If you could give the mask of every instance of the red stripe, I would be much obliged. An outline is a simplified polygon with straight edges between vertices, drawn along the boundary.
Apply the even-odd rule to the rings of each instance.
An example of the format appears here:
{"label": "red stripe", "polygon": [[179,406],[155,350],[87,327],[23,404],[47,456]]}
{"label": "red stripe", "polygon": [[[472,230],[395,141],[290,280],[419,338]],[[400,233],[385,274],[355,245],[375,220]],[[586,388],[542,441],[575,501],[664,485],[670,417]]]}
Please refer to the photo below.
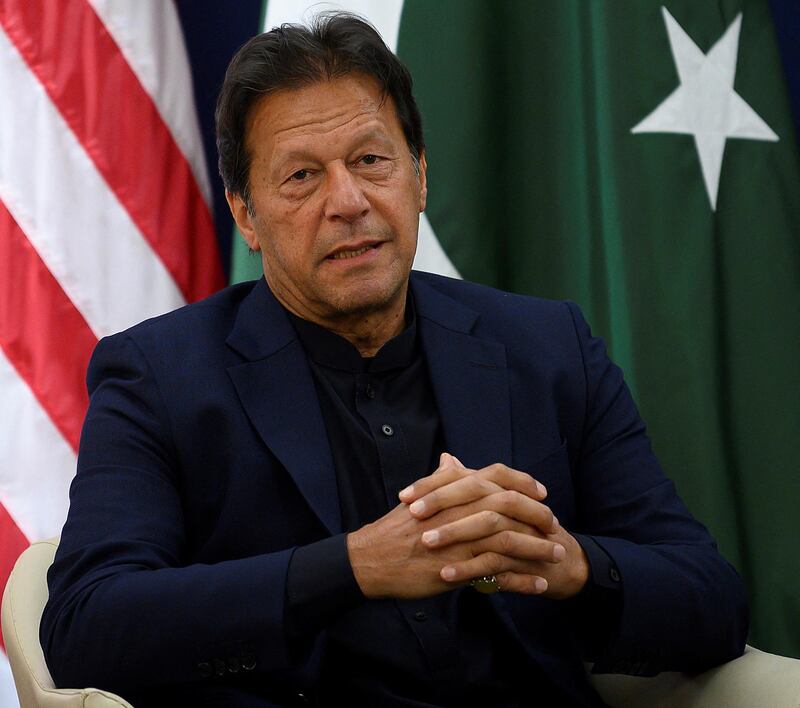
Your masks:
{"label": "red stripe", "polygon": [[[4,590],[9,576],[18,557],[29,545],[28,540],[18,527],[5,508],[0,503],[0,587]],[[5,651],[5,645],[0,636],[0,644]]]}
{"label": "red stripe", "polygon": [[132,219],[164,263],[186,299],[190,301],[207,295],[225,285],[216,242],[213,220],[188,163],[148,93],[144,89],[93,9],[85,0],[1,0],[0,23],[42,85]]}
{"label": "red stripe", "polygon": [[55,425],[72,447],[77,450],[81,426],[88,404],[84,376],[89,358],[97,340],[90,328],[52,275],[4,205],[0,201],[0,345],[11,363],[30,388]]}

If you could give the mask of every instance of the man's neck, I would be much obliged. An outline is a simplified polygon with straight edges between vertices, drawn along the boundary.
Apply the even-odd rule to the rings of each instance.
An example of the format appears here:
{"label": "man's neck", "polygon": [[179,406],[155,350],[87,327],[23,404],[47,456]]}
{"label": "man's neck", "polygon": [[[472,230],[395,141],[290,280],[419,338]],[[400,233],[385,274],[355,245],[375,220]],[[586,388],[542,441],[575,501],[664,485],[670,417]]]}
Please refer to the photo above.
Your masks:
{"label": "man's neck", "polygon": [[388,315],[382,313],[371,313],[343,323],[318,323],[350,342],[364,358],[374,357],[385,343],[402,332],[405,326],[405,307]]}
{"label": "man's neck", "polygon": [[323,317],[299,307],[293,307],[291,302],[283,302],[281,297],[277,298],[285,308],[298,317],[318,325],[336,334],[351,343],[363,358],[374,357],[384,344],[404,330],[406,323],[407,288],[404,288],[402,293],[385,307],[378,310],[354,313],[340,313],[334,317]]}

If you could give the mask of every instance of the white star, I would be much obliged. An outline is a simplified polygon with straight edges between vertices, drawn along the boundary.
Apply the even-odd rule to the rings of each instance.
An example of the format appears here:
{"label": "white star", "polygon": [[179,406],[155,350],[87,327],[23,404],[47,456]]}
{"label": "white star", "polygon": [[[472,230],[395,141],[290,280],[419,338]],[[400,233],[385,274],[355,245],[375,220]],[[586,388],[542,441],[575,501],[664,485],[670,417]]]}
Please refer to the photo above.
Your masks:
{"label": "white star", "polygon": [[705,56],[698,47],[663,6],[662,11],[673,56],[681,83],[654,111],[631,129],[631,133],[677,133],[693,135],[711,208],[715,211],[725,143],[728,138],[774,141],[780,139],[764,121],[733,89],[742,16],[741,12]]}

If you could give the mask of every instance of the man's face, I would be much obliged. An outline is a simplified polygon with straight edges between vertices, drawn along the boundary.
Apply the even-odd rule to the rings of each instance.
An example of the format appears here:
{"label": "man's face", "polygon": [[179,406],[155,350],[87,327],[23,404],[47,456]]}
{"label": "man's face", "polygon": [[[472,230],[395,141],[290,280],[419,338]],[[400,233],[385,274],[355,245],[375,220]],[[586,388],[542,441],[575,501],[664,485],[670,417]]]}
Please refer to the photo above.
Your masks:
{"label": "man's face", "polygon": [[407,283],[416,248],[419,213],[424,209],[426,193],[424,154],[418,176],[391,97],[382,102],[380,87],[373,79],[361,74],[352,74],[297,89],[279,91],[262,99],[250,112],[247,131],[247,147],[251,156],[250,184],[252,213],[248,213],[240,197],[227,195],[234,216],[251,249],[261,251],[265,277],[278,300],[297,315],[325,324],[368,313],[395,311],[405,305]]}

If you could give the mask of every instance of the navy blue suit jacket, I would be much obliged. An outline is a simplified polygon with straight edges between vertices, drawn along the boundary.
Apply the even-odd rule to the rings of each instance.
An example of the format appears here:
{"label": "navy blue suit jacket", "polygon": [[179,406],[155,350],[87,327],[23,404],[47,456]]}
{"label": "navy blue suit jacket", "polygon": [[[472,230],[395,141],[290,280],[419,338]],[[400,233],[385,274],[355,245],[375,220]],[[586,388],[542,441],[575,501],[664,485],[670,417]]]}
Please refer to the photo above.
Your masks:
{"label": "navy blue suit jacket", "polygon": [[[314,684],[321,637],[299,654],[290,647],[284,632],[285,580],[293,548],[341,532],[335,471],[310,369],[289,320],[263,280],[229,288],[214,296],[100,341],[89,368],[90,407],[84,427],[69,516],[49,579],[50,595],[40,634],[50,668],[58,685],[93,685],[117,690],[201,680],[208,670],[229,665],[283,691]],[[596,666],[598,670],[646,674],[668,669],[698,669],[733,658],[742,651],[747,629],[746,601],[739,575],[717,554],[712,537],[688,512],[653,456],[643,425],[621,375],[573,305],[508,294],[477,285],[420,273],[411,273],[420,336],[441,417],[446,448],[473,469],[498,461],[529,472],[548,488],[548,503],[567,530],[592,535],[613,559],[623,580],[622,612],[618,626]],[[569,602],[501,593],[490,598],[500,620],[519,637],[530,657],[567,689],[586,697],[587,688]]]}

